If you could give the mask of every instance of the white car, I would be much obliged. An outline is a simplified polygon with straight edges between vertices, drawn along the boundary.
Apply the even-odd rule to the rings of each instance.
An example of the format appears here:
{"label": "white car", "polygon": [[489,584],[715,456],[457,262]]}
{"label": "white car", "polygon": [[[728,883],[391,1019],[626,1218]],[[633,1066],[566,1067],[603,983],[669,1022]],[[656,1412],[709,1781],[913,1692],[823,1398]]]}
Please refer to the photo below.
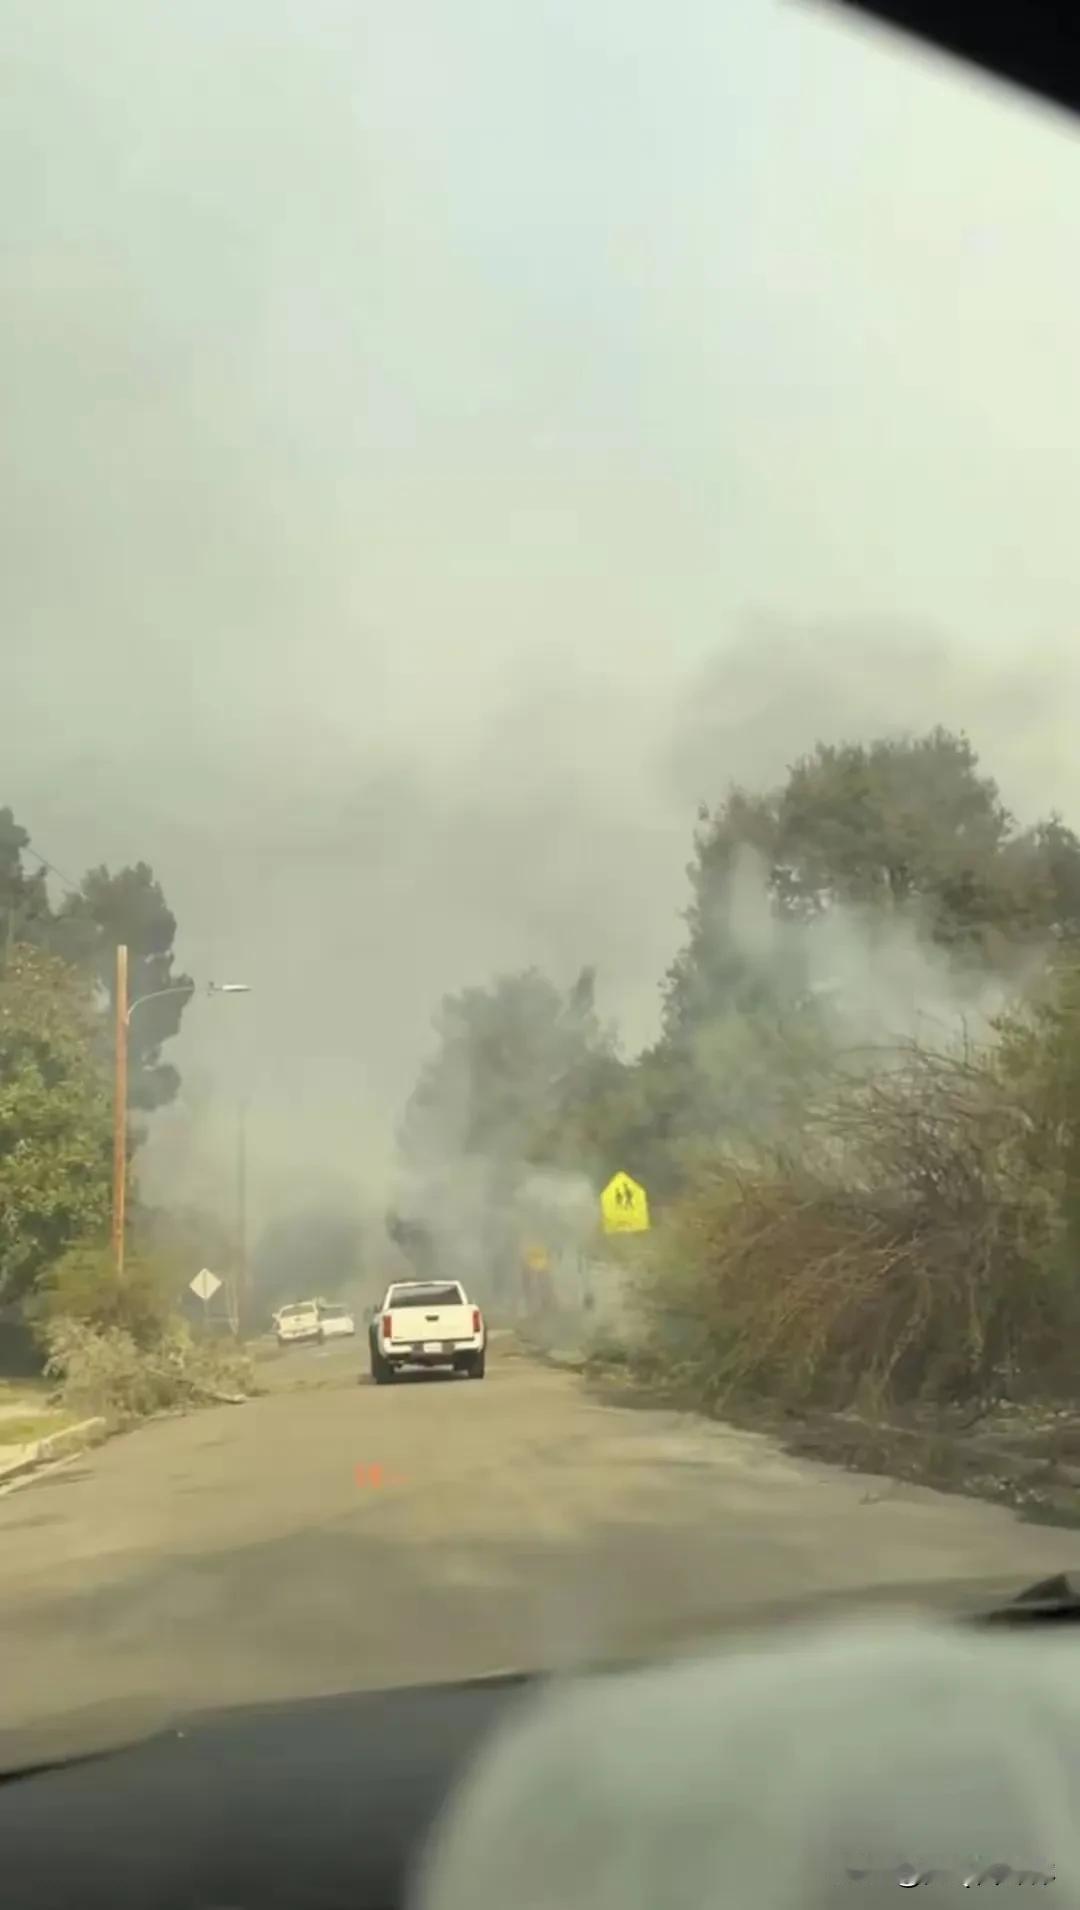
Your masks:
{"label": "white car", "polygon": [[290,1305],[281,1308],[275,1316],[276,1335],[279,1346],[321,1341],[323,1332],[319,1306],[314,1300]]}
{"label": "white car", "polygon": [[324,1340],[339,1337],[355,1336],[356,1331],[355,1317],[347,1307],[341,1304],[324,1302],[319,1304],[319,1316]]}
{"label": "white car", "polygon": [[394,1380],[405,1367],[447,1367],[476,1379],[484,1378],[486,1358],[486,1329],[480,1308],[470,1301],[459,1282],[399,1282],[392,1284],[371,1321],[369,1347],[371,1375],[377,1385]]}

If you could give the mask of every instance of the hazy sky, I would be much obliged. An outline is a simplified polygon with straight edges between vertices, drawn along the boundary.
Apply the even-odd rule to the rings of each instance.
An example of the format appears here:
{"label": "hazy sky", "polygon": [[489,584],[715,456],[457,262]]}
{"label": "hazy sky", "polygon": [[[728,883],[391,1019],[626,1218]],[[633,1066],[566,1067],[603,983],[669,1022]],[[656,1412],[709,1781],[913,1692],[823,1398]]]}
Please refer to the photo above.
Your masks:
{"label": "hazy sky", "polygon": [[658,977],[677,945],[694,808],[736,778],[767,783],[816,738],[943,722],[965,727],[1022,815],[1059,806],[1080,824],[1077,498],[1080,494],[1080,153],[1069,122],[891,38],[797,0],[533,0],[184,0],[5,0],[9,73],[2,127],[6,688],[3,800],[61,868],[150,859],[181,921],[180,956],[196,975],[250,980],[249,1001],[194,1004],[174,1052],[189,1088],[158,1134],[158,1166],[209,1195],[220,1182],[221,1111],[249,1091],[260,1197],[322,1163],[373,1180],[442,990],[533,959],[566,979],[590,959],[632,1042],[651,1033]]}

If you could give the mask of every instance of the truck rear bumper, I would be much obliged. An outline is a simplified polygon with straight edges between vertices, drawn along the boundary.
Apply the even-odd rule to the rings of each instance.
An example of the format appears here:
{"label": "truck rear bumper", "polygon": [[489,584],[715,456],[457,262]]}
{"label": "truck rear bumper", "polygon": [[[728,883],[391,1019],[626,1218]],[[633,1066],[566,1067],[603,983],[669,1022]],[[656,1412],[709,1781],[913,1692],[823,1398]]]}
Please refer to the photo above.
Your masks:
{"label": "truck rear bumper", "polygon": [[428,1366],[451,1365],[483,1352],[485,1348],[484,1335],[458,1340],[440,1342],[437,1347],[430,1344],[418,1343],[402,1344],[384,1341],[379,1348],[383,1358],[393,1366]]}

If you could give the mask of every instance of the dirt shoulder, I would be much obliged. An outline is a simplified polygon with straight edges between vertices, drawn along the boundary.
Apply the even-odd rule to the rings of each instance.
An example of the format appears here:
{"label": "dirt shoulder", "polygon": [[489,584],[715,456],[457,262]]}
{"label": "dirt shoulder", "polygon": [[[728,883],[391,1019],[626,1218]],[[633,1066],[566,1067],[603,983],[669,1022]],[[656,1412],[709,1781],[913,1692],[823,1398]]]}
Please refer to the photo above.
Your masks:
{"label": "dirt shoulder", "polygon": [[853,1415],[831,1415],[789,1423],[783,1435],[789,1450],[856,1469],[878,1471],[900,1478],[1011,1506],[1025,1519],[1041,1523],[1080,1527],[1080,1411],[1053,1405],[1002,1403],[976,1420],[946,1422],[937,1416],[912,1414],[906,1423],[871,1424]]}
{"label": "dirt shoulder", "polygon": [[[719,1417],[736,1426],[769,1434],[788,1452],[863,1473],[877,1474],[1012,1507],[1025,1521],[1080,1528],[1080,1411],[1055,1405],[1002,1403],[974,1420],[914,1412],[892,1421],[869,1421],[853,1413],[794,1414],[768,1402],[729,1404]],[[582,1359],[580,1367],[590,1388],[606,1399],[651,1406],[663,1404],[701,1411],[699,1402],[642,1382],[599,1360]]]}
{"label": "dirt shoulder", "polygon": [[[871,1421],[854,1413],[793,1413],[772,1402],[727,1402],[718,1417],[737,1427],[767,1433],[791,1453],[855,1471],[885,1476],[1011,1507],[1027,1522],[1080,1528],[1080,1408],[1051,1402],[1001,1402],[979,1416],[914,1410],[885,1421]],[[532,1356],[580,1371],[590,1390],[610,1403],[703,1412],[700,1400],[674,1386],[637,1378],[626,1365],[591,1350],[565,1321],[553,1331],[549,1323],[530,1323],[519,1330],[520,1343]]]}

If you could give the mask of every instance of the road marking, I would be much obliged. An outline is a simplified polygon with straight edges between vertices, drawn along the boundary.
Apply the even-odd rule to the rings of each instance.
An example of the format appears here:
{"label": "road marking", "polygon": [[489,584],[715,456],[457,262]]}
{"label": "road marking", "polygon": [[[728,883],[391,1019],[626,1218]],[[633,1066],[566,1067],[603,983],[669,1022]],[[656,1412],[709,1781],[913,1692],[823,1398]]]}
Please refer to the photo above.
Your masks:
{"label": "road marking", "polygon": [[379,1489],[385,1484],[400,1485],[407,1483],[406,1479],[396,1474],[387,1476],[381,1463],[358,1463],[355,1468],[355,1476],[357,1487]]}

